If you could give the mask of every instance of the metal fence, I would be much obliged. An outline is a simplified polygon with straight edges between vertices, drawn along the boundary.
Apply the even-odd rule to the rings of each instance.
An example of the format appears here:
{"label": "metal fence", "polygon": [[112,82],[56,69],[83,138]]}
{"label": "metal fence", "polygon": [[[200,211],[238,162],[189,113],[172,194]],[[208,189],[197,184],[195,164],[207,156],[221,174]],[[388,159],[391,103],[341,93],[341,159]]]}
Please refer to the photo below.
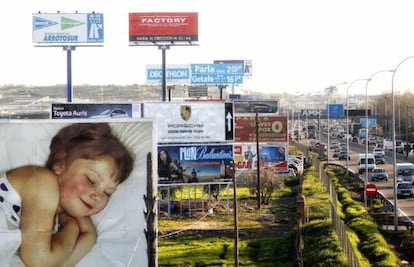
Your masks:
{"label": "metal fence", "polygon": [[189,183],[158,184],[158,193],[159,197],[158,204],[158,210],[160,214],[164,213],[170,217],[172,213],[190,217],[197,212],[207,213],[208,212],[212,212],[214,208],[220,205],[230,213],[230,186],[233,182],[225,181],[227,182]]}

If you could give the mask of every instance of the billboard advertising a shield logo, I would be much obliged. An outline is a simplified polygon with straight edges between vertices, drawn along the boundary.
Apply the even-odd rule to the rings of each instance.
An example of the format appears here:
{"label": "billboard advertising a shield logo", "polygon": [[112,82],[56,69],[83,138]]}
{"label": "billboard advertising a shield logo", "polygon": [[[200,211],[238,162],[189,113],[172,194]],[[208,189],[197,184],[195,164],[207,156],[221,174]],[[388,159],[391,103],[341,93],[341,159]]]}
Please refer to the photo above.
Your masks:
{"label": "billboard advertising a shield logo", "polygon": [[191,115],[191,106],[189,105],[181,105],[180,108],[180,113],[181,117],[184,121],[188,121],[190,119]]}

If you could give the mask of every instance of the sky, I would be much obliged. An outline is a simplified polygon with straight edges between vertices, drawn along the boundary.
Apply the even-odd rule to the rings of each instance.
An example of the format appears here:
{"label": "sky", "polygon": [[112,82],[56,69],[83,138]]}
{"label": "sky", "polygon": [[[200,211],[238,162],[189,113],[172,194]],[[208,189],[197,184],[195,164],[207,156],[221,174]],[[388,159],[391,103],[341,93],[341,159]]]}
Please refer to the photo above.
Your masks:
{"label": "sky", "polygon": [[[67,84],[66,54],[61,47],[36,47],[32,41],[32,14],[40,11],[44,13],[90,13],[104,13],[104,29],[105,39],[103,47],[77,47],[72,54],[72,86],[87,84],[96,85],[114,84],[119,85],[146,84],[145,66],[149,64],[162,64],[162,53],[157,46],[130,46],[128,39],[128,14],[136,12],[198,12],[199,46],[172,46],[166,53],[166,64],[176,64],[211,63],[215,60],[253,60],[253,74],[251,79],[244,79],[243,84],[235,87],[236,93],[239,88],[265,93],[318,94],[331,85],[337,85],[338,91],[351,95],[367,91],[369,95],[391,92],[392,82],[396,91],[414,90],[414,58],[414,28],[413,3],[409,0],[311,0],[259,1],[233,0],[218,1],[184,0],[39,0],[17,0],[1,4],[0,28],[2,36],[0,54],[0,86],[14,84],[31,86]],[[383,71],[398,68],[395,73]],[[370,83],[360,79],[370,79]]]}

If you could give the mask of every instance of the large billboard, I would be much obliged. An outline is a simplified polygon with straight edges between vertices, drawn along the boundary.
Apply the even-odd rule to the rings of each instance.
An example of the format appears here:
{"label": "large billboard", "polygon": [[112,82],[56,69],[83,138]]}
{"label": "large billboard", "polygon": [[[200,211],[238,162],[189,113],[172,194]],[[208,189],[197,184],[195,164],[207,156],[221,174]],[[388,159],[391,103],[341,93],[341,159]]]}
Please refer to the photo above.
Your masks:
{"label": "large billboard", "polygon": [[256,116],[250,115],[235,115],[235,125],[234,129],[235,139],[234,137],[235,142],[257,142],[256,133],[257,130],[259,134],[259,141],[264,143],[267,142],[274,143],[283,142],[287,142],[287,131],[288,133],[287,116],[273,116],[269,115],[263,116],[257,116],[258,120],[256,123]]}
{"label": "large billboard", "polygon": [[97,45],[103,45],[104,39],[104,23],[103,14],[99,13],[34,13],[32,16],[33,43],[41,45],[61,45],[74,44]]}
{"label": "large billboard", "polygon": [[[30,225],[33,230],[42,229],[41,235],[48,231],[65,243],[75,240],[77,231],[71,231],[66,236],[57,234],[64,232],[66,223],[70,221],[62,215],[66,212],[73,216],[90,216],[92,223],[84,217],[83,224],[96,228],[97,240],[88,250],[86,245],[83,251],[78,251],[78,255],[85,254],[75,266],[81,267],[98,266],[108,267],[119,266],[148,266],[148,243],[142,240],[142,234],[147,228],[146,217],[142,211],[149,209],[142,197],[146,192],[148,178],[147,157],[150,152],[155,159],[157,153],[153,135],[153,123],[149,121],[115,121],[98,123],[88,120],[9,120],[0,123],[0,173],[12,170],[26,170],[23,176],[14,171],[14,175],[0,177],[0,200],[8,199],[14,201],[15,207],[8,201],[0,201],[0,266],[24,266],[17,251],[21,242],[29,242],[24,245],[34,250],[42,247],[41,241],[32,239],[34,243],[30,247],[30,238],[24,238],[25,232],[18,231],[21,227]],[[109,149],[111,156],[126,159],[124,150],[120,150],[119,141],[129,150],[132,160],[121,160],[116,166],[127,176],[126,168],[121,167],[125,162],[132,170],[127,178],[116,187],[111,183],[113,174],[111,165],[104,158],[96,157],[96,149],[102,148],[101,152]],[[58,211],[45,212],[46,207],[51,207],[40,203],[50,202],[58,208],[58,199],[64,212],[60,213],[58,222],[54,216]],[[47,170],[40,171],[34,176],[29,175],[33,167],[27,168],[27,165],[45,166],[53,175],[47,179]],[[43,212],[36,213],[37,207],[26,202],[31,193],[35,196],[35,201]],[[32,210],[32,215],[25,215],[25,209],[20,209],[19,199],[22,199],[21,205]],[[98,199],[105,198],[106,207],[94,203]],[[42,185],[53,185],[56,178],[56,187],[41,187],[41,181],[48,181]],[[17,177],[25,181],[23,187],[18,186]],[[64,200],[65,196],[74,198],[70,205]],[[47,224],[36,225],[46,217]],[[122,157],[115,156],[115,146]],[[68,161],[59,161],[66,156],[72,159]],[[107,142],[112,145],[103,148]],[[56,222],[55,227],[48,222]],[[155,163],[152,172],[156,173]],[[108,134],[109,129],[115,137]],[[158,185],[154,180],[154,189]],[[14,186],[10,187],[11,178]],[[58,192],[59,188],[67,190]],[[60,154],[63,150],[67,155]],[[28,224],[27,218],[32,218]],[[50,229],[44,227],[50,224]],[[64,246],[69,249],[74,246]],[[61,186],[57,186],[58,180]]]}
{"label": "large billboard", "polygon": [[165,12],[151,12],[149,13],[129,13],[129,41],[131,45],[140,45],[140,43],[157,45],[159,42],[164,43],[185,43],[190,44],[198,41],[198,13],[190,12],[181,12],[177,13]]}
{"label": "large billboard", "polygon": [[[204,85],[233,84],[243,84],[243,68],[242,64],[215,64],[193,63],[195,64],[181,65],[166,65],[166,80],[168,84],[181,84]],[[147,84],[161,84],[163,79],[162,68],[160,65],[155,65],[151,64],[146,66],[146,76]]]}
{"label": "large billboard", "polygon": [[225,128],[226,130],[225,119],[225,103],[189,102],[167,102],[157,103],[143,103],[143,117],[156,120],[157,134],[159,143],[179,143],[222,142],[226,141]]}
{"label": "large billboard", "polygon": [[232,179],[232,173],[230,165],[233,158],[233,150],[232,145],[216,145],[206,144],[204,145],[190,145],[168,146],[158,146],[158,175],[159,183],[188,183],[211,182],[224,181],[222,180]]}

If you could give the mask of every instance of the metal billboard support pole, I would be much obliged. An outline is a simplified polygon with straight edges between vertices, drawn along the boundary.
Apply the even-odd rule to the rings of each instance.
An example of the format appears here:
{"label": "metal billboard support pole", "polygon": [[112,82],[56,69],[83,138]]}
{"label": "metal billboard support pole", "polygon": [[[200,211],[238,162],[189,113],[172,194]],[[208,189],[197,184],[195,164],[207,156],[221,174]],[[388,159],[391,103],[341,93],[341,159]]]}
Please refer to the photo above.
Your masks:
{"label": "metal billboard support pole", "polygon": [[67,101],[68,103],[72,102],[73,89],[72,82],[72,63],[71,52],[74,51],[76,47],[74,46],[65,46],[64,45],[63,50],[66,51],[67,57]]}
{"label": "metal billboard support pole", "polygon": [[257,168],[257,185],[258,197],[257,195],[258,201],[258,208],[260,211],[261,205],[261,190],[260,169],[260,160],[259,135],[259,120],[258,111],[256,110],[255,124],[256,128],[256,144]]}
{"label": "metal billboard support pole", "polygon": [[158,48],[162,50],[162,101],[164,102],[166,101],[167,89],[166,83],[167,79],[166,74],[166,50],[167,50],[171,47],[168,45],[159,45]]}

